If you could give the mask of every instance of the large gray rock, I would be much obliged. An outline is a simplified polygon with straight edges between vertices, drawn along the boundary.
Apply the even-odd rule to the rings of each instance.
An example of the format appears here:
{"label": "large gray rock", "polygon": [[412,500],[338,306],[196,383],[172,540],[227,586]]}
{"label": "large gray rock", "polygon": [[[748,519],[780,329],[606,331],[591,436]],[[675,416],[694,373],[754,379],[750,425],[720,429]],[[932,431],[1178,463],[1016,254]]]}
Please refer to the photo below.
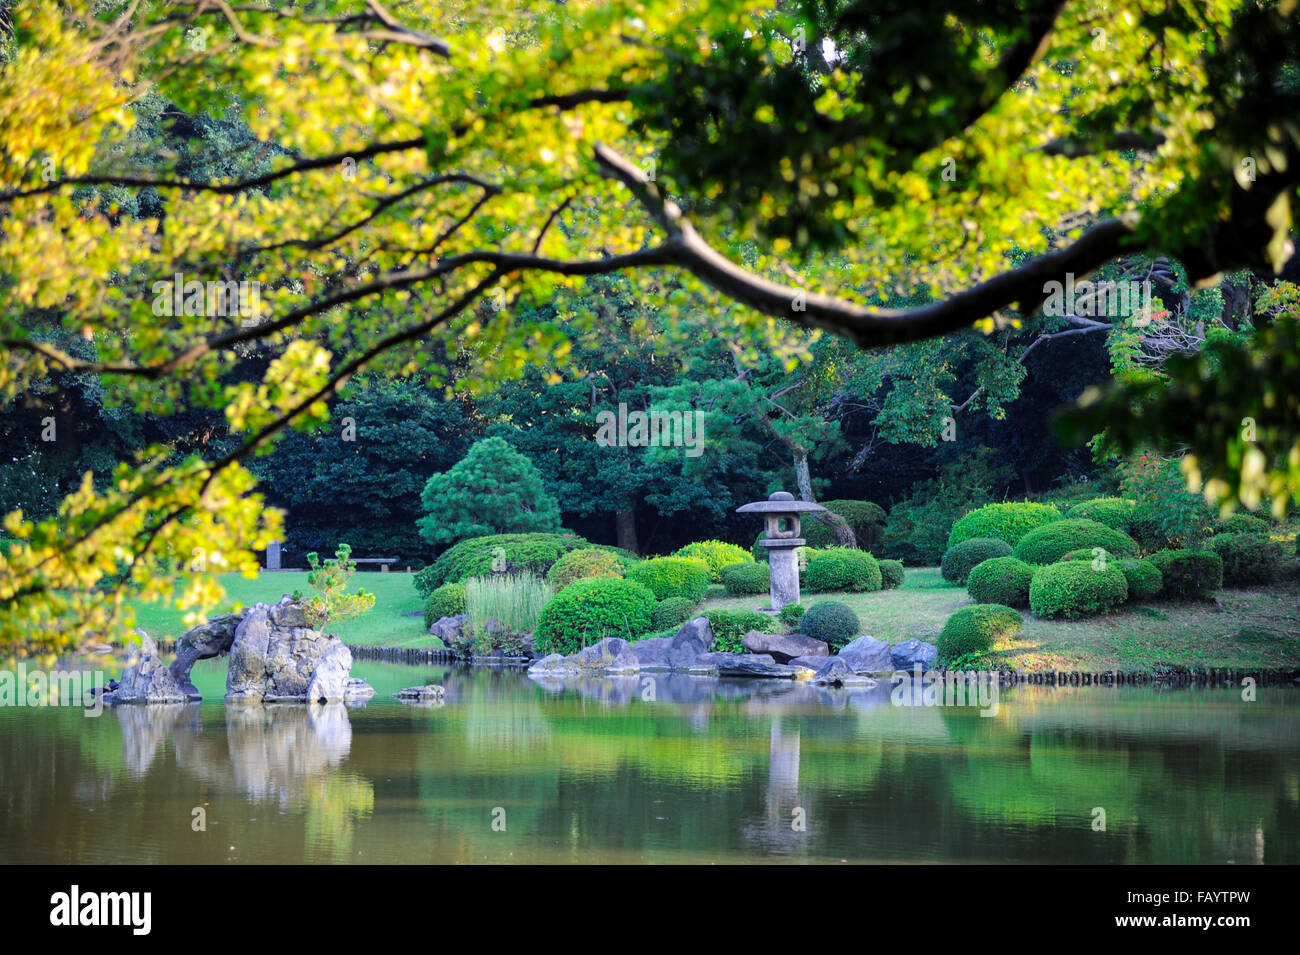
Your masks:
{"label": "large gray rock", "polygon": [[613,637],[603,639],[567,658],[575,668],[582,670],[603,670],[611,666],[620,655],[627,651],[630,645],[627,641],[621,638]]}
{"label": "large gray rock", "polygon": [[635,658],[642,670],[671,670],[670,653],[673,637],[659,637],[641,640],[631,644],[629,651]]}
{"label": "large gray rock", "polygon": [[578,672],[564,655],[557,653],[552,653],[533,663],[529,668],[528,673],[543,676],[550,674],[561,675]]}
{"label": "large gray rock", "polygon": [[691,674],[710,675],[714,673],[720,676],[792,679],[796,676],[796,669],[776,663],[772,656],[765,654],[741,654],[722,652],[707,652],[698,655],[691,668]]}
{"label": "large gray rock", "polygon": [[920,664],[923,670],[930,668],[935,662],[937,658],[937,649],[934,645],[915,638],[911,638],[891,647],[891,660],[895,669],[902,670],[912,670],[915,665]]}
{"label": "large gray rock", "polygon": [[155,642],[146,635],[142,635],[141,645],[130,659],[117,689],[104,694],[104,702],[108,704],[166,704],[185,703],[199,698],[189,684],[187,671],[180,680],[168,667],[163,665]]}
{"label": "large gray rock", "polygon": [[[715,638],[707,617],[699,617],[686,622],[670,640],[669,661],[676,667],[689,668],[698,654],[713,650]],[[690,653],[690,659],[685,658]]]}
{"label": "large gray rock", "polygon": [[742,638],[742,644],[750,653],[771,655],[776,662],[784,664],[797,657],[820,657],[825,658],[829,656],[829,647],[825,642],[800,634],[780,635],[751,631]]}
{"label": "large gray rock", "polygon": [[828,659],[812,678],[813,682],[820,685],[831,685],[847,687],[874,687],[877,683],[869,677],[858,675],[849,661],[841,655],[837,655]]}
{"label": "large gray rock", "polygon": [[350,651],[337,637],[330,636],[328,645],[316,665],[311,677],[307,692],[307,699],[311,702],[343,702],[346,698],[352,659]]}
{"label": "large gray rock", "polygon": [[455,616],[443,617],[431,624],[428,633],[437,637],[450,649],[454,644],[461,642],[463,629],[469,618],[465,613]]}
{"label": "large gray rock", "polygon": [[840,650],[838,654],[858,675],[881,673],[890,673],[895,669],[893,663],[889,644],[867,635],[856,638]]}
{"label": "large gray rock", "polygon": [[262,699],[267,683],[266,658],[271,632],[271,626],[268,607],[259,604],[249,609],[234,631],[234,640],[230,650],[226,689],[226,699]]}

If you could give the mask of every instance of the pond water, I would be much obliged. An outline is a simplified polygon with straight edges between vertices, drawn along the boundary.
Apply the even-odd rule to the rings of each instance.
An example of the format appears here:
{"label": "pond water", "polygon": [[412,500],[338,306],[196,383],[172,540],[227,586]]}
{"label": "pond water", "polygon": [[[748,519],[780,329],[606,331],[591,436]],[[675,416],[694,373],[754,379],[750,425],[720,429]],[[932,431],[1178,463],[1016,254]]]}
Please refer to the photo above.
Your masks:
{"label": "pond water", "polygon": [[[521,672],[360,662],[353,669],[378,691],[365,708],[204,704],[150,708],[125,706],[92,719],[68,708],[0,708],[0,863],[540,862],[945,861],[1192,863],[1300,863],[1300,690],[1260,687],[1256,702],[1242,702],[1240,690],[1024,687],[1002,690],[995,717],[964,708],[891,705],[889,689],[834,691],[781,681],[715,681],[665,676],[541,686]],[[445,706],[410,707],[387,697],[398,689],[428,682],[446,685]],[[221,699],[224,665],[206,660],[193,674],[206,699]],[[195,831],[196,808],[206,815],[206,831]]]}

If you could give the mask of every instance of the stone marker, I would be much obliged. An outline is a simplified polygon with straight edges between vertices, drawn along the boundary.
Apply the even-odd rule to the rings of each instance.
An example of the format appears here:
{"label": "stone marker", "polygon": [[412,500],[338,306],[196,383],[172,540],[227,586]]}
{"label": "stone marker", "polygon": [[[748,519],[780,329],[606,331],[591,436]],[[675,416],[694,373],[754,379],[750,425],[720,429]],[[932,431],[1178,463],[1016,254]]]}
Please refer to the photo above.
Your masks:
{"label": "stone marker", "polygon": [[277,540],[269,542],[266,551],[266,570],[281,570],[281,542]]}
{"label": "stone marker", "polygon": [[819,512],[827,510],[816,503],[797,500],[789,492],[779,491],[772,494],[766,501],[752,502],[737,508],[737,513],[752,513],[764,515],[766,538],[757,542],[768,550],[771,606],[767,608],[759,608],[762,613],[777,614],[785,605],[798,603],[800,599],[797,548],[806,545],[806,540],[800,537],[800,514],[806,512]]}

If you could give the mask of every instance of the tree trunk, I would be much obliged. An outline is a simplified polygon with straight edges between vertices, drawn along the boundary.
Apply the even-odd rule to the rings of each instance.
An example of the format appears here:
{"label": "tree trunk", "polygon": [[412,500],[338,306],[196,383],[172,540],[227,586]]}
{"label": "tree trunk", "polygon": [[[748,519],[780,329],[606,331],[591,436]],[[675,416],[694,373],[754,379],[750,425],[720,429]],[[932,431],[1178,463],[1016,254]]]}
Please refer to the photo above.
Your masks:
{"label": "tree trunk", "polygon": [[616,511],[617,546],[634,554],[639,553],[636,529],[634,508],[630,506]]}
{"label": "tree trunk", "polygon": [[[845,518],[830,511],[824,511],[808,518],[819,520],[831,527],[835,533],[841,546],[854,548],[858,546],[853,530]],[[812,488],[807,452],[797,451],[794,454],[794,465],[800,500],[816,503]]]}
{"label": "tree trunk", "polygon": [[807,502],[816,502],[812,489],[807,451],[794,451],[793,461],[797,485],[800,499]]}

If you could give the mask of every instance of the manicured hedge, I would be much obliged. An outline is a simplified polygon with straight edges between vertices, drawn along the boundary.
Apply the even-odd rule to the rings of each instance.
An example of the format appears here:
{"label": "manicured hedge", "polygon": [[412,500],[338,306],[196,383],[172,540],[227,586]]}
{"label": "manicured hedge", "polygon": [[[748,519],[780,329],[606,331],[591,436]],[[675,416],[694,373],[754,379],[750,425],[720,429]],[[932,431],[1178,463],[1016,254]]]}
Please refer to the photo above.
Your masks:
{"label": "manicured hedge", "polygon": [[[559,558],[571,550],[594,547],[582,537],[570,534],[532,533],[489,535],[462,540],[440,555],[434,563],[416,577],[427,574],[433,588],[447,582],[463,582],[471,577],[497,573],[514,573],[525,572],[544,577]],[[600,548],[616,552],[615,548]]]}
{"label": "manicured hedge", "polygon": [[575,581],[588,578],[616,578],[624,576],[624,562],[615,554],[606,550],[587,547],[570,551],[559,558],[552,566],[545,577],[556,594],[560,592]]}
{"label": "manicured hedge", "polygon": [[647,587],[656,598],[661,600],[676,596],[696,601],[702,600],[706,593],[710,582],[708,567],[704,561],[693,558],[659,557],[638,563],[629,568],[625,575],[627,579],[636,581]]}
{"label": "manicured hedge", "polygon": [[814,604],[804,613],[800,625],[801,632],[808,636],[825,642],[834,650],[838,650],[857,636],[860,628],[860,623],[856,614],[846,605],[838,601],[824,600]]}
{"label": "manicured hedge", "polygon": [[745,652],[742,642],[743,637],[750,632],[775,633],[778,629],[775,617],[752,610],[727,610],[715,609],[706,611],[702,615],[708,618],[715,640],[712,650],[726,652]]}
{"label": "manicured hedge", "polygon": [[1007,502],[986,505],[963,516],[955,522],[949,534],[948,545],[949,549],[963,541],[976,538],[994,538],[1002,540],[1014,547],[1027,532],[1063,518],[1061,514],[1054,506],[1030,502]]}
{"label": "manicured hedge", "polygon": [[968,654],[987,652],[997,640],[1011,638],[1021,629],[1023,622],[1021,614],[1011,607],[997,604],[977,604],[958,609],[946,622],[937,640],[936,646],[938,663],[946,666]]}
{"label": "manicured hedge", "polygon": [[[885,510],[873,502],[852,500],[832,500],[819,503],[828,510],[844,518],[853,530],[858,548],[869,551],[878,545],[880,535],[887,518]],[[801,523],[801,534],[811,547],[839,546],[839,540],[833,528],[814,513],[805,516]]]}
{"label": "manicured hedge", "polygon": [[798,631],[801,625],[801,621],[806,612],[807,608],[799,603],[785,605],[779,612],[778,616],[782,623],[789,627],[794,631]]}
{"label": "manicured hedge", "polygon": [[1101,547],[1110,555],[1120,558],[1138,556],[1139,550],[1137,542],[1123,532],[1096,521],[1070,518],[1061,520],[1026,533],[1015,547],[1015,556],[1030,564],[1052,564],[1071,551]]}
{"label": "manicured hedge", "polygon": [[902,561],[885,559],[878,561],[882,576],[882,587],[887,590],[901,587],[905,580],[905,568]]}
{"label": "manicured hedge", "polygon": [[704,561],[708,568],[711,582],[718,582],[722,581],[721,572],[725,567],[743,563],[753,563],[754,557],[742,547],[718,540],[708,540],[688,544],[676,551],[673,556],[685,558],[696,558]]}
{"label": "manicured hedge", "polygon": [[1135,505],[1134,501],[1116,497],[1090,499],[1075,505],[1069,509],[1066,516],[1072,519],[1084,519],[1098,522],[1128,534],[1132,522]]}
{"label": "manicured hedge", "polygon": [[1012,553],[1012,546],[1000,538],[971,538],[960,542],[948,549],[943,556],[941,563],[941,573],[943,578],[953,583],[965,585],[971,570],[980,563],[994,558],[1008,556]]}
{"label": "manicured hedge", "polygon": [[462,583],[449,583],[436,588],[426,597],[423,610],[426,631],[435,622],[444,617],[451,617],[466,613],[467,605],[467,587]]}
{"label": "manicured hedge", "polygon": [[677,627],[700,614],[695,611],[699,604],[686,598],[678,597],[671,597],[655,604],[652,613],[652,627],[655,632]]}
{"label": "manicured hedge", "polygon": [[1017,608],[1027,608],[1029,604],[1029,593],[1034,570],[1032,566],[1012,556],[1002,556],[983,561],[970,570],[967,581],[968,593],[977,604],[997,604]]}
{"label": "manicured hedge", "polygon": [[743,596],[767,593],[770,588],[769,563],[765,562],[751,562],[733,564],[723,568],[721,578],[725,591],[732,596]]}
{"label": "manicured hedge", "polygon": [[808,561],[805,577],[807,588],[813,592],[845,591],[860,592],[878,591],[883,587],[883,577],[878,563],[872,555],[864,551],[847,548],[831,548],[817,551]]}
{"label": "manicured hedge", "polygon": [[1160,570],[1163,581],[1162,595],[1174,598],[1193,598],[1211,595],[1223,586],[1223,561],[1215,551],[1205,550],[1173,549],[1158,551],[1147,558]]}
{"label": "manicured hedge", "polygon": [[1207,547],[1218,555],[1223,563],[1223,582],[1229,585],[1249,585],[1269,583],[1276,580],[1281,571],[1285,557],[1285,551],[1282,545],[1272,540],[1267,534],[1246,532],[1216,534],[1207,541]]}
{"label": "manicured hedge", "polygon": [[1266,534],[1271,531],[1272,525],[1265,519],[1255,515],[1239,512],[1233,514],[1219,523],[1217,529],[1219,533],[1249,533]]}
{"label": "manicured hedge", "polygon": [[1096,560],[1099,556],[1104,558],[1106,562],[1120,559],[1101,548],[1101,554],[1096,554],[1096,548],[1089,547],[1070,551],[1061,557],[1062,561],[1082,560],[1090,562]]}
{"label": "manicured hedge", "polygon": [[1089,562],[1069,561],[1040,567],[1035,571],[1031,584],[1029,606],[1034,615],[1049,618],[1057,617],[1072,618],[1098,615],[1109,611],[1125,602],[1128,597],[1127,578],[1118,566],[1109,563],[1105,570],[1095,570]]}
{"label": "manicured hedge", "polygon": [[1163,577],[1158,567],[1151,560],[1130,558],[1118,561],[1118,565],[1128,584],[1128,598],[1130,602],[1137,600],[1146,600],[1159,596],[1163,588]]}
{"label": "manicured hedge", "polygon": [[607,637],[621,637],[630,641],[650,631],[655,598],[647,588],[630,579],[591,578],[574,582],[552,598],[542,610],[535,633],[537,649],[543,654],[556,653],[570,654]]}

